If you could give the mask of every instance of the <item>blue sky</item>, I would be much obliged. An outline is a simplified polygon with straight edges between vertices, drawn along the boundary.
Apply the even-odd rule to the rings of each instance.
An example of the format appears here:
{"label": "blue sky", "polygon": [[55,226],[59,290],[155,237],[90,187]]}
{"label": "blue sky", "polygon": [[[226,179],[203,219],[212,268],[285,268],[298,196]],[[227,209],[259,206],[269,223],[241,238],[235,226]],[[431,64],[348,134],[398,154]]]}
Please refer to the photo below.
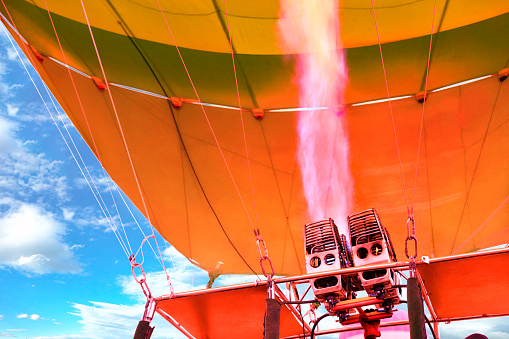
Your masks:
{"label": "blue sky", "polygon": [[[131,338],[144,310],[144,298],[140,288],[133,280],[127,258],[64,141],[3,30],[0,28],[0,287],[0,337],[37,338]],[[139,226],[147,235],[151,232],[142,215],[126,200],[139,225],[124,204],[118,192],[113,190],[120,217],[116,213],[109,189],[116,185],[104,177],[100,166],[69,120],[63,114],[59,126],[66,138],[68,129],[116,225],[121,219],[133,250],[137,249],[143,238]],[[193,266],[162,239],[157,237],[176,292],[204,287],[208,280],[207,273]],[[442,338],[458,339],[476,331],[485,332],[492,339],[509,337],[507,318],[443,325]],[[151,291],[157,295],[170,293],[160,263],[147,246],[144,266]],[[156,316],[154,338],[181,338],[178,332]],[[214,285],[225,285],[255,280],[245,276],[225,276],[218,279]],[[56,111],[41,82],[31,67],[30,71],[48,106],[55,116]]]}

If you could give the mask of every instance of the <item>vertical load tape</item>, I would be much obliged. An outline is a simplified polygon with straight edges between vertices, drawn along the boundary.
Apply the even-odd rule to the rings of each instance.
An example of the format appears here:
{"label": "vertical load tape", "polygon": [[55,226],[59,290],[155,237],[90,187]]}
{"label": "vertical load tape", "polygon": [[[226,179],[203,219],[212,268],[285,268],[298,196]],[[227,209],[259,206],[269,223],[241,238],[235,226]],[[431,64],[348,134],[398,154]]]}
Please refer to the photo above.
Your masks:
{"label": "vertical load tape", "polygon": [[150,326],[150,322],[142,320],[143,321],[139,321],[136,331],[134,335],[133,339],[150,339],[151,336],[154,329],[155,328]]}
{"label": "vertical load tape", "polygon": [[425,339],[426,337],[425,323],[423,303],[420,287],[419,283],[417,278],[409,278],[407,282],[407,295],[408,311],[410,330],[410,339]]}
{"label": "vertical load tape", "polygon": [[269,297],[266,301],[266,309],[264,321],[264,339],[279,339],[280,319],[281,305],[278,300],[274,299],[269,299]]}

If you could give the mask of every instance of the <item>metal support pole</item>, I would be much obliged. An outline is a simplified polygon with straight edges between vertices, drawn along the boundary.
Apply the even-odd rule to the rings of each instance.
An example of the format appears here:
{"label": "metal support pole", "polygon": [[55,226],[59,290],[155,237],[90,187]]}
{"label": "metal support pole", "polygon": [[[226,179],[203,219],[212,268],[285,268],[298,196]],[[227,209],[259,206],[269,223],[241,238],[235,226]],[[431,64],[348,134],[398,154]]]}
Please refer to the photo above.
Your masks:
{"label": "metal support pole", "polygon": [[275,297],[275,284],[271,277],[269,276],[267,284],[267,289],[266,310],[264,320],[264,339],[279,339],[280,321],[281,304]]}
{"label": "metal support pole", "polygon": [[[297,305],[295,306],[299,306],[299,309],[297,307],[293,307],[293,305],[288,305],[288,304],[283,307],[286,307],[293,313],[296,318],[302,321],[302,324],[306,330],[306,331],[311,332],[311,329],[301,316],[298,311],[299,310],[300,311],[300,307],[302,305]],[[275,293],[281,298],[283,302],[285,302],[289,301],[279,287],[275,284]],[[299,301],[303,301],[304,296],[299,300]]]}
{"label": "metal support pole", "polygon": [[150,339],[155,327],[151,327],[150,324],[153,318],[155,311],[156,307],[156,303],[150,295],[148,298],[147,296],[147,301],[144,312],[143,319],[139,322],[134,335],[133,339]]}
{"label": "metal support pole", "polygon": [[432,319],[430,320],[432,321],[434,325],[434,329],[435,337],[436,339],[440,339],[440,337],[438,325],[438,319],[435,311],[430,299],[423,280],[418,270],[417,273],[417,277],[421,287],[421,290],[424,301],[430,313]]}
{"label": "metal support pole", "polygon": [[407,295],[408,311],[410,330],[410,339],[426,339],[425,321],[424,310],[422,296],[420,288],[418,279],[414,277],[410,277],[407,282]]}
{"label": "metal support pole", "polygon": [[193,336],[182,326],[174,319],[168,314],[159,308],[156,308],[157,313],[159,314],[171,324],[178,330],[188,338],[191,339],[197,339]]}
{"label": "metal support pole", "polygon": [[281,305],[277,299],[272,299],[266,298],[266,309],[264,323],[264,339],[279,339],[280,319]]}
{"label": "metal support pole", "polygon": [[434,329],[435,337],[436,339],[440,339],[439,324],[439,322],[438,321],[434,321],[433,326],[434,324]]}

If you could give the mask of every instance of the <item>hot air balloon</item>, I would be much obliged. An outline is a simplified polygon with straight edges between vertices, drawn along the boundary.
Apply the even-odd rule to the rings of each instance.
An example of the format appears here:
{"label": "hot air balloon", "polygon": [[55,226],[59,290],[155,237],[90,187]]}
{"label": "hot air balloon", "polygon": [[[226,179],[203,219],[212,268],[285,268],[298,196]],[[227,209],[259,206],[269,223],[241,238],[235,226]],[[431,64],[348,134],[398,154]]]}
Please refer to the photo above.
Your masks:
{"label": "hot air balloon", "polygon": [[[295,69],[299,55],[310,52],[304,49],[282,47],[277,38],[277,23],[281,18],[279,1],[236,1],[225,5],[216,1],[81,0],[3,0],[0,9],[2,20],[98,159],[112,178],[164,238],[193,263],[213,273],[262,274],[260,263],[264,244],[276,276],[298,276],[306,274],[303,226],[310,221],[297,157],[298,139],[297,126],[298,114],[317,107],[301,107]],[[350,169],[353,179],[352,213],[375,207],[391,235],[397,257],[404,258],[409,211],[415,224],[419,255],[431,257],[430,264],[418,264],[435,309],[434,321],[506,314],[506,298],[498,293],[508,277],[507,250],[498,250],[482,256],[464,254],[509,243],[509,123],[509,87],[505,79],[509,74],[509,4],[506,0],[424,1],[391,0],[377,1],[342,0],[338,10],[341,14],[341,33],[349,79],[344,98],[344,115],[348,132]],[[449,301],[481,288],[485,282],[491,287],[480,296],[453,304]],[[178,320],[200,328],[198,320]],[[196,333],[219,335],[210,328]],[[469,283],[455,285],[455,279],[463,279]],[[266,293],[258,285],[255,295]],[[443,291],[457,290],[447,297]]]}

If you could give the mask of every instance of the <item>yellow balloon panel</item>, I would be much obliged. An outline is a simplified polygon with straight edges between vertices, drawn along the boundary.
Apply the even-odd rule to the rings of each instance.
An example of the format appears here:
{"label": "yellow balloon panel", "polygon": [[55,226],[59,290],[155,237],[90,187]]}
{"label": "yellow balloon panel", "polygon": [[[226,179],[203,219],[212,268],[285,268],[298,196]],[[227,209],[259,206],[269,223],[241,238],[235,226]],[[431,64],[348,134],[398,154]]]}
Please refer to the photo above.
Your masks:
{"label": "yellow balloon panel", "polygon": [[[177,46],[207,51],[229,53],[229,46],[219,16],[226,23],[224,2],[184,1],[159,1],[159,2],[177,42]],[[157,2],[152,0],[121,1],[89,0],[84,2],[87,13],[93,26],[102,30],[124,35],[127,33],[118,20],[128,25],[129,33],[138,38],[159,43],[174,45],[169,34]],[[306,52],[302,50],[281,50],[274,32],[279,14],[279,1],[232,1],[226,3],[232,32],[238,54],[287,54]],[[430,34],[433,21],[434,1],[381,0],[374,1],[381,42],[386,43],[414,38]],[[434,32],[454,29],[492,18],[509,11],[509,2],[502,0],[493,0],[488,4],[474,0],[453,1],[439,0],[437,4],[435,18]],[[338,9],[341,13],[342,27],[342,40],[346,48],[376,45],[377,41],[371,0],[342,0]],[[53,13],[80,23],[86,23],[80,1],[70,1],[46,0],[48,7]],[[30,2],[45,11],[46,6],[43,0],[35,0]]]}

